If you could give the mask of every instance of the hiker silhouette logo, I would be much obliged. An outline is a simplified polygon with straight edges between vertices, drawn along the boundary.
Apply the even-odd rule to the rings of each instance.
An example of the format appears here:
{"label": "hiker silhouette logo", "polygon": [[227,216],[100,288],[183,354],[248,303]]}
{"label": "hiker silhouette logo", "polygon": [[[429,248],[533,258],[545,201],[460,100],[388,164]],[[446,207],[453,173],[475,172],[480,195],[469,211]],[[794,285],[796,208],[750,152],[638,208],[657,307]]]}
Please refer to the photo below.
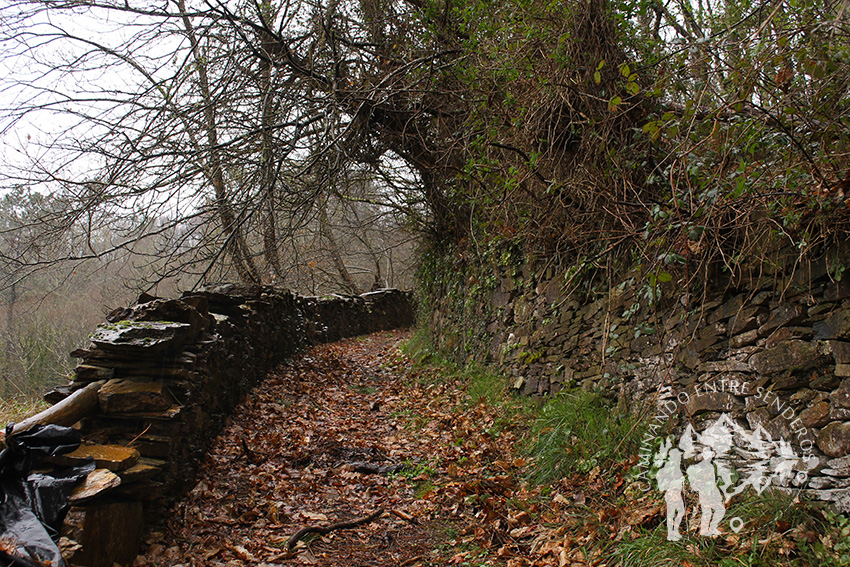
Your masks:
{"label": "hiker silhouette logo", "polygon": [[[654,477],[658,490],[664,494],[667,510],[667,540],[677,541],[682,538],[681,525],[686,516],[686,488],[696,494],[700,514],[699,531],[700,536],[714,537],[721,534],[721,524],[727,512],[727,505],[733,497],[750,487],[759,494],[773,483],[782,486],[798,486],[806,482],[810,462],[806,455],[799,455],[785,439],[775,440],[760,425],[753,431],[740,426],[724,412],[701,433],[696,433],[692,425],[688,425],[675,446],[673,437],[664,438],[653,459]],[[727,522],[733,532],[738,532],[745,526],[745,519],[734,517]]]}

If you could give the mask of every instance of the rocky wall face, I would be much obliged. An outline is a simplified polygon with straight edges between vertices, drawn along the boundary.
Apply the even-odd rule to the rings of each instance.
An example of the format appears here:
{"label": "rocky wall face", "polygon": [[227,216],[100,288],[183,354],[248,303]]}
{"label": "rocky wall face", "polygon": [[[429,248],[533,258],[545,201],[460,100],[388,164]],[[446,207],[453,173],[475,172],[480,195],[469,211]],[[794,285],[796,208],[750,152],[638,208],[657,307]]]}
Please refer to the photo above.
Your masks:
{"label": "rocky wall face", "polygon": [[757,434],[774,443],[787,442],[796,459],[793,472],[785,478],[785,486],[799,486],[816,498],[835,502],[841,510],[850,510],[850,281],[833,282],[826,274],[780,293],[773,289],[775,282],[767,280],[760,289],[720,292],[686,305],[683,297],[671,297],[665,304],[651,301],[645,289],[635,289],[625,284],[599,294],[596,300],[579,301],[563,295],[564,274],[549,268],[539,278],[530,277],[531,270],[523,268],[510,273],[500,272],[484,286],[482,277],[466,277],[431,294],[430,326],[437,345],[463,361],[474,359],[498,367],[507,374],[513,387],[523,395],[547,396],[569,387],[595,388],[636,408],[650,406],[659,431],[678,436],[690,425],[697,436],[721,420],[737,435]]}
{"label": "rocky wall face", "polygon": [[[98,392],[99,411],[80,422],[85,444],[69,458],[71,463],[93,454],[99,469],[110,469],[121,482],[77,506],[93,509],[101,502],[143,502],[149,520],[163,520],[162,512],[177,497],[191,487],[197,469],[230,411],[269,371],[305,346],[370,332],[408,326],[415,320],[411,293],[387,289],[357,297],[335,296],[323,298],[302,297],[266,286],[223,285],[210,287],[172,299],[142,298],[143,303],[115,311],[91,334],[91,344],[71,354],[80,360],[70,386],[50,398],[55,402],[93,382],[104,381]],[[110,555],[88,550],[82,551],[86,560],[111,566]]]}
{"label": "rocky wall face", "polygon": [[305,317],[305,338],[311,344],[330,342],[346,337],[415,325],[415,310],[411,293],[393,289],[386,289],[355,296],[334,295],[325,297],[299,297],[297,301]]}

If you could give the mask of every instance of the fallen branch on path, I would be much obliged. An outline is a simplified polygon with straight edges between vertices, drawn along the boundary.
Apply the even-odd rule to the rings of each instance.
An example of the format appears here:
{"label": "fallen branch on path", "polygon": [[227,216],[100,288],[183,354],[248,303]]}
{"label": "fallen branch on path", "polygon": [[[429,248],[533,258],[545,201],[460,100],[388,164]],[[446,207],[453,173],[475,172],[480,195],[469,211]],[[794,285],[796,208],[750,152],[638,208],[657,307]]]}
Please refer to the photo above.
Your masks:
{"label": "fallen branch on path", "polygon": [[244,436],[241,436],[240,438],[243,454],[251,464],[259,465],[263,463],[268,457],[267,453],[262,453],[258,451],[252,450],[248,445],[246,440]]}
{"label": "fallen branch on path", "polygon": [[291,551],[300,539],[310,533],[315,533],[321,535],[325,535],[333,531],[343,529],[351,529],[371,522],[377,519],[384,513],[384,509],[380,509],[368,516],[354,520],[335,523],[328,526],[307,526],[297,531],[287,542],[287,549]]}

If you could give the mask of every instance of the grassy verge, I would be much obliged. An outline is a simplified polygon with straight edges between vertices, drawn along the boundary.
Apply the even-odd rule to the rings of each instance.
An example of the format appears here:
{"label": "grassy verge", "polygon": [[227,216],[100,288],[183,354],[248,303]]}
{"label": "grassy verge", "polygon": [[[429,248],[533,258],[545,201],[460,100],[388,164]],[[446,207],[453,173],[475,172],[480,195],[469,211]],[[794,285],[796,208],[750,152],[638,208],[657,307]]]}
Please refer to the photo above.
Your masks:
{"label": "grassy verge", "polygon": [[[798,497],[770,490],[757,494],[751,488],[729,501],[719,537],[699,536],[700,508],[696,493],[686,490],[687,515],[681,525],[682,540],[667,541],[666,507],[662,493],[653,487],[646,493],[636,488],[638,453],[645,426],[599,393],[574,390],[558,394],[542,405],[513,395],[507,388],[507,379],[477,366],[459,367],[430,350],[426,339],[418,333],[405,348],[420,369],[418,379],[435,381],[464,390],[455,412],[478,417],[462,419],[468,426],[455,442],[464,449],[476,443],[463,441],[483,433],[493,453],[485,463],[465,454],[458,459],[470,463],[466,473],[447,479],[434,478],[435,490],[444,507],[452,506],[470,525],[459,524],[460,536],[451,540],[444,552],[453,564],[474,566],[497,565],[532,567],[547,565],[651,567],[665,565],[711,566],[850,566],[850,518],[832,512],[825,504],[805,502]],[[740,517],[736,532],[729,522]],[[494,473],[497,464],[509,474]],[[463,486],[460,497],[449,493]]]}
{"label": "grassy verge", "polygon": [[573,473],[587,473],[598,467],[607,467],[614,463],[626,460],[638,451],[644,430],[643,424],[630,415],[619,412],[599,393],[576,390],[560,392],[541,408],[534,418],[530,434],[530,450],[534,464],[531,476],[533,481],[539,484],[550,483]]}
{"label": "grassy verge", "polygon": [[667,541],[667,531],[662,518],[658,525],[639,528],[631,536],[606,546],[602,555],[615,565],[626,567],[659,567],[663,565],[719,566],[723,567],[744,566],[842,566],[850,564],[846,555],[847,533],[841,526],[847,519],[828,511],[821,503],[808,503],[774,490],[767,490],[760,495],[750,491],[732,501],[727,512],[727,518],[747,518],[739,532],[735,533],[727,528],[721,536],[713,538],[702,537],[695,533],[699,520],[695,516],[690,517],[691,528],[679,542]]}
{"label": "grassy verge", "polygon": [[8,400],[0,400],[0,430],[8,423],[20,421],[38,413],[49,407],[49,404],[38,398],[17,398]]}
{"label": "grassy verge", "polygon": [[526,422],[536,414],[541,404],[530,399],[516,396],[509,391],[508,380],[505,376],[474,362],[464,366],[459,365],[435,350],[426,332],[420,329],[401,347],[404,354],[414,362],[421,380],[436,382],[459,382],[467,393],[463,404],[466,408],[476,404],[484,404],[494,412],[495,420],[486,432],[498,435],[499,431],[510,425],[515,421]]}

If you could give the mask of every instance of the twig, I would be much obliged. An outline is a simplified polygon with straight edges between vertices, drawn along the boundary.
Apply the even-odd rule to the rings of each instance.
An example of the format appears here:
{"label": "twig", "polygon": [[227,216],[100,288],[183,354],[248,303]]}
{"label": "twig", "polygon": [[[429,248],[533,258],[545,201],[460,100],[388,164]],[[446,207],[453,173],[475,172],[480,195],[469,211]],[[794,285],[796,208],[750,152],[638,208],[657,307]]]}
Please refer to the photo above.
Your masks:
{"label": "twig", "polygon": [[291,537],[287,543],[287,549],[292,550],[300,539],[310,533],[316,533],[320,535],[325,535],[333,531],[341,529],[348,529],[369,523],[377,519],[384,513],[384,509],[380,509],[370,515],[359,519],[332,524],[328,526],[307,526],[299,530]]}
{"label": "twig", "polygon": [[132,447],[135,442],[144,435],[146,434],[148,430],[152,427],[152,424],[149,424],[145,429],[134,438],[127,444],[128,447]]}
{"label": "twig", "polygon": [[353,472],[365,474],[379,474],[383,475],[399,473],[410,469],[409,465],[404,463],[389,465],[380,465],[376,463],[370,463],[362,461],[355,461],[350,463]]}
{"label": "twig", "polygon": [[416,518],[400,510],[394,509],[389,510],[399,518],[405,521],[414,525],[418,523]]}

